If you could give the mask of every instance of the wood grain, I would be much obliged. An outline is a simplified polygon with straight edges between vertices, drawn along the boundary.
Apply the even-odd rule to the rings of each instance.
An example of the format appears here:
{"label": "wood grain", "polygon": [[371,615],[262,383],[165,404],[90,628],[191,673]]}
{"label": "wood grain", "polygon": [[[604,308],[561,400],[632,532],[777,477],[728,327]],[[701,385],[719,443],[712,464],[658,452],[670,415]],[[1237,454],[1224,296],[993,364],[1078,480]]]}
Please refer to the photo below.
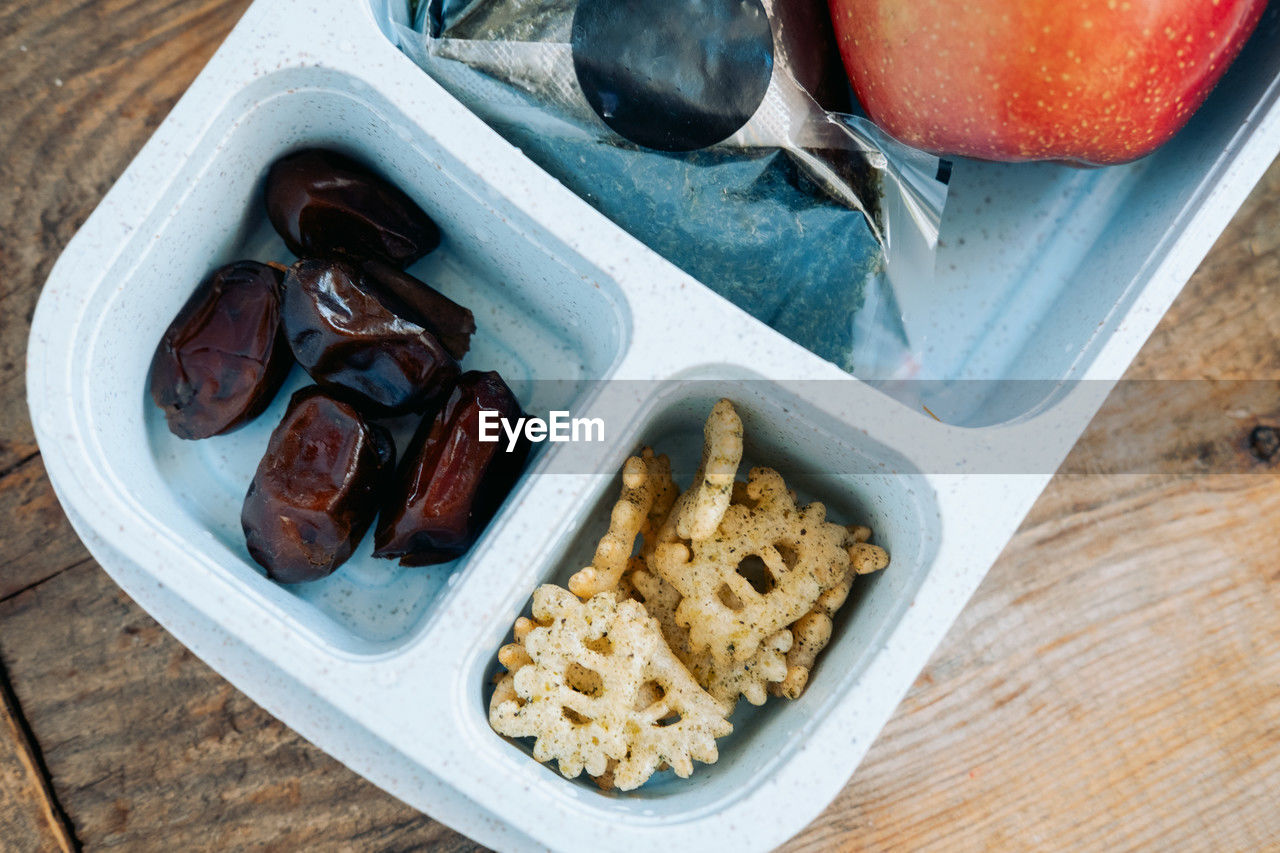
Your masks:
{"label": "wood grain", "polygon": [[[1250,429],[1280,422],[1280,169],[1273,166],[1129,371],[1131,379],[1188,381],[1121,388],[1095,420],[1061,475],[1054,480],[842,794],[788,849],[1133,849],[1252,850],[1280,845],[1280,726],[1280,460],[1259,460],[1247,446]],[[84,848],[138,851],[268,849],[370,850],[469,849],[471,844],[357,778],[272,719],[196,660],[125,597],[83,552],[54,503],[26,418],[22,360],[30,313],[55,257],[232,26],[248,0],[14,0],[0,6],[0,225],[0,525],[0,656],[36,742],[24,751],[20,718],[0,727],[0,848],[50,850],[50,805],[64,807]],[[40,751],[52,781],[52,796],[43,790],[31,751]]]}
{"label": "wood grain", "polygon": [[470,850],[475,845],[370,785],[307,743],[225,682],[150,619],[93,562],[76,566],[0,604],[0,652],[62,802],[86,849],[115,848],[132,851],[241,850]]}
{"label": "wood grain", "polygon": [[0,519],[6,519],[7,528],[3,544],[3,558],[0,562],[0,599],[6,598],[71,566],[92,558],[75,534],[59,505],[39,457],[33,454],[6,474],[0,474]]}
{"label": "wood grain", "polygon": [[85,849],[118,848],[133,851],[268,849],[366,850],[471,849],[467,841],[359,779],[257,708],[195,659],[127,599],[89,558],[59,509],[38,456],[25,405],[24,348],[38,291],[62,248],[207,60],[247,5],[247,0],[103,0],[22,1],[0,4],[0,177],[0,218],[6,238],[0,241],[0,585],[0,654],[52,777],[54,799],[44,791],[21,740],[21,719],[0,726],[0,850],[59,849],[45,816],[64,806]]}
{"label": "wood grain", "polygon": [[248,4],[244,0],[94,0],[9,0],[0,6],[0,147],[0,220],[6,227],[0,245],[0,452],[0,472],[37,450],[27,416],[23,367],[26,337],[41,285],[63,247],[179,97]]}
{"label": "wood grain", "polygon": [[77,848],[77,842],[65,818],[48,788],[36,747],[29,736],[20,710],[7,684],[0,682],[0,805],[0,838],[6,849],[59,853],[70,853]]}
{"label": "wood grain", "polygon": [[1043,849],[1259,850],[1280,836],[1273,791],[1280,774],[1280,740],[1274,727],[1280,707],[1280,626],[1274,558],[1280,535],[1234,515],[1231,508],[1251,503],[1259,514],[1280,514],[1280,490],[1257,477],[1130,485],[1130,494],[1083,512],[1054,515],[1047,508],[1075,503],[1080,483],[1061,479],[994,569],[841,796],[788,850],[822,850],[831,845],[938,850]]}

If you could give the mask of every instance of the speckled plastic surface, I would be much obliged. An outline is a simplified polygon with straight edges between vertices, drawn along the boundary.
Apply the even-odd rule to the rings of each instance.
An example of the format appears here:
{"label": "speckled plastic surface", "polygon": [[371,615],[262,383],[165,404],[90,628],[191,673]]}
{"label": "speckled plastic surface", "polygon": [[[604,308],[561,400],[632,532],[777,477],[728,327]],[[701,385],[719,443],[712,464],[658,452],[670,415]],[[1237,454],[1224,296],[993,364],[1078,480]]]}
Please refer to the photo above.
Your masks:
{"label": "speckled plastic surface", "polygon": [[[1108,383],[1065,384],[1049,400],[983,400],[951,419],[977,428],[941,423],[842,373],[715,296],[603,219],[454,102],[387,40],[370,8],[358,0],[259,0],[58,260],[38,306],[29,347],[28,388],[33,423],[51,479],[79,534],[120,585],[205,661],[307,738],[416,808],[500,849],[767,849],[801,830],[835,796],[1049,478],[1047,474],[975,475],[962,461],[1032,444],[1062,459],[1105,396]],[[314,143],[338,147],[377,163],[440,222],[447,242],[425,263],[448,293],[474,309],[480,330],[468,364],[501,370],[519,394],[560,396],[526,401],[528,408],[566,407],[583,417],[605,410],[620,428],[606,445],[548,445],[478,544],[453,570],[404,570],[370,559],[368,541],[341,572],[323,583],[287,589],[268,582],[249,560],[237,532],[239,500],[287,394],[257,424],[200,444],[177,442],[145,399],[144,380],[153,345],[192,285],[215,265],[240,256],[283,253],[260,212],[260,179],[268,163],[292,148]],[[558,454],[584,454],[576,470],[615,471],[639,437],[696,452],[699,419],[718,395],[732,396],[747,420],[748,459],[794,458],[813,471],[841,471],[856,456],[881,474],[816,476],[806,485],[839,515],[869,521],[893,556],[892,568],[861,587],[804,698],[738,714],[719,763],[683,780],[663,778],[629,795],[603,795],[589,784],[565,780],[489,730],[483,705],[496,650],[536,585],[582,566],[616,485],[614,476],[553,473]],[[935,346],[938,374],[1111,380],[1119,376],[1280,144],[1273,55],[1243,71],[1249,81],[1209,104],[1236,123],[1192,131],[1177,174],[1154,165],[1074,176],[1032,169],[1016,181],[988,166],[974,169],[972,190],[957,185],[956,228],[984,242],[936,301],[919,296],[918,330]],[[993,186],[1034,206],[1020,222],[979,201]],[[1043,273],[1069,283],[1039,295],[1014,283]],[[538,383],[534,379],[671,379],[668,383]],[[797,378],[842,381],[839,396]],[[1053,226],[1054,217],[1076,223],[1082,210],[1098,227]],[[947,302],[972,308],[943,319]]]}

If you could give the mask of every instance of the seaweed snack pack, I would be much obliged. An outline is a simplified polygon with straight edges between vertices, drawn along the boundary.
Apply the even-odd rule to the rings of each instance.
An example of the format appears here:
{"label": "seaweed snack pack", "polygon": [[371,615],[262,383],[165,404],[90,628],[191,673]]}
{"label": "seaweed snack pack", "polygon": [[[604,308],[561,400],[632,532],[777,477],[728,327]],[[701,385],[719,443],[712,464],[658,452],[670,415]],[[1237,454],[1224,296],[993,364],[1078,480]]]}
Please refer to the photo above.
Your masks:
{"label": "seaweed snack pack", "polygon": [[848,372],[873,379],[909,375],[913,363],[892,283],[932,279],[938,222],[946,191],[938,159],[894,143],[863,118],[849,114],[849,93],[822,0],[675,0],[657,5],[634,0],[422,0],[411,24],[394,24],[400,47],[444,87],[562,183],[654,250],[758,319]]}

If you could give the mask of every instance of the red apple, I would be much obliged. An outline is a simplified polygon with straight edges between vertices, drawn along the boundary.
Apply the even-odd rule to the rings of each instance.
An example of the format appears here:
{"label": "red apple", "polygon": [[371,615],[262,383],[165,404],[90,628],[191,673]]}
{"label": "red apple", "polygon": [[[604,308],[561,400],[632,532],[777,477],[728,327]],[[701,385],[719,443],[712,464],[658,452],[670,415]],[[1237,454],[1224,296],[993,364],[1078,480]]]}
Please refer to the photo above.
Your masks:
{"label": "red apple", "polygon": [[856,94],[871,119],[899,140],[934,153],[1004,161],[1061,160],[1087,164],[1114,164],[1139,158],[1159,147],[1187,122],[1239,51],[1266,7],[1263,0],[836,0],[829,0],[841,53]]}

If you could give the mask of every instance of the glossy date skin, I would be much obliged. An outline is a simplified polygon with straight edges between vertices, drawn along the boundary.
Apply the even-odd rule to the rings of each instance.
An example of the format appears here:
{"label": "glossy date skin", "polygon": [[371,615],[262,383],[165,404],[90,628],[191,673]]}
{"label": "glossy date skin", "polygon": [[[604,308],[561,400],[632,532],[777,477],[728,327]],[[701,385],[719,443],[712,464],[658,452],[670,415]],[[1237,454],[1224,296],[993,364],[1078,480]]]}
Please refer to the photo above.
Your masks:
{"label": "glossy date skin", "polygon": [[269,219],[290,250],[299,256],[379,258],[401,269],[435,249],[441,237],[435,222],[403,192],[347,156],[321,149],[307,149],[276,160],[267,174],[265,200]]}
{"label": "glossy date skin", "polygon": [[512,422],[521,415],[520,406],[508,386],[496,372],[470,371],[462,375],[445,404],[433,419],[425,420],[412,439],[396,475],[396,483],[384,502],[375,537],[375,557],[399,558],[402,566],[421,566],[446,562],[461,556],[475,541],[520,476],[530,449],[525,439],[508,453],[505,441],[479,442],[479,411],[492,410]]}
{"label": "glossy date skin", "polygon": [[153,355],[149,375],[149,391],[154,403],[164,411],[170,432],[183,439],[201,439],[231,431],[260,414],[272,402],[294,361],[280,324],[282,271],[254,261],[238,261],[219,268],[200,284],[166,330]]}
{"label": "glossy date skin", "polygon": [[303,259],[292,266],[284,278],[283,324],[288,342],[298,362],[322,385],[344,389],[357,395],[371,414],[392,415],[423,410],[450,388],[460,373],[456,362],[435,334],[414,319],[414,313],[388,294],[378,280],[346,260]]}
{"label": "glossy date skin", "polygon": [[376,259],[367,259],[359,264],[366,288],[372,290],[378,299],[398,313],[413,320],[434,334],[452,357],[460,361],[469,350],[471,337],[476,329],[473,313],[432,288],[424,282],[407,273]]}
{"label": "glossy date skin", "polygon": [[267,570],[268,577],[283,584],[310,581],[328,576],[349,558],[375,519],[378,499],[389,483],[394,468],[395,448],[390,434],[383,426],[371,423],[351,404],[328,394],[316,385],[295,392],[284,418],[272,434],[268,448],[255,473],[242,507],[241,520],[250,556]]}

